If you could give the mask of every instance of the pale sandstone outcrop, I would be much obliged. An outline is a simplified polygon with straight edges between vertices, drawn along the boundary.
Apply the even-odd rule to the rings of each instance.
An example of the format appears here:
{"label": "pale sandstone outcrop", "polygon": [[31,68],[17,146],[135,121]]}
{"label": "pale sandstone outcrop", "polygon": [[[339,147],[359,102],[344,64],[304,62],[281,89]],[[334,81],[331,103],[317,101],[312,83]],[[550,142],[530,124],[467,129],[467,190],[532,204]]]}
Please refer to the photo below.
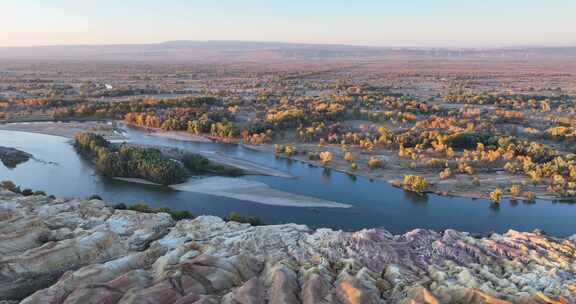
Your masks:
{"label": "pale sandstone outcrop", "polygon": [[19,301],[23,303],[124,303],[221,303],[225,304],[306,303],[576,303],[576,237],[560,239],[537,234],[512,231],[477,239],[467,233],[450,230],[439,232],[417,229],[398,236],[381,229],[369,229],[351,233],[324,229],[313,230],[303,225],[292,224],[254,227],[209,216],[175,222],[166,214],[148,214],[110,208],[100,201],[49,199],[42,196],[24,197],[0,191],[0,300]]}

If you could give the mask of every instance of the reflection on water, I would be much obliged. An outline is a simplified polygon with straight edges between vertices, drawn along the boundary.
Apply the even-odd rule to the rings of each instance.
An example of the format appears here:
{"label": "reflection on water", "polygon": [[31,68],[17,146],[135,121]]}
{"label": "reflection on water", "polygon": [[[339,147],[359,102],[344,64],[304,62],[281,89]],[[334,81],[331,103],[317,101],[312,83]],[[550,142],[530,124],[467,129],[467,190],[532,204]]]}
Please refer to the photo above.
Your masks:
{"label": "reflection on water", "polygon": [[131,183],[102,177],[95,173],[91,166],[77,155],[67,139],[44,135],[6,131],[0,131],[0,145],[17,148],[34,155],[37,159],[58,163],[54,165],[31,160],[12,170],[0,165],[0,178],[12,180],[26,188],[45,191],[56,196],[85,197],[96,194],[111,202],[131,204],[144,201],[153,207],[168,207],[174,209],[187,210],[195,214],[209,214],[224,216],[233,211],[252,216],[259,216],[269,223],[282,223],[293,222],[306,224],[312,227],[327,227],[347,230],[376,227],[383,227],[395,233],[399,233],[416,228],[427,228],[441,230],[448,228],[480,233],[486,233],[491,231],[504,232],[510,229],[529,231],[539,228],[551,234],[563,236],[573,234],[576,229],[576,205],[539,201],[529,204],[503,201],[497,208],[486,200],[442,197],[435,195],[421,196],[395,188],[384,182],[358,177],[332,170],[327,170],[299,162],[276,158],[273,154],[260,152],[237,145],[227,144],[186,142],[149,136],[144,132],[136,130],[128,130],[127,136],[135,143],[162,145],[194,151],[216,151],[255,162],[287,172],[296,177],[291,179],[261,176],[248,176],[240,178],[265,183],[276,189],[354,205],[351,209],[276,207],[197,193],[175,191],[166,187]]}
{"label": "reflection on water", "polygon": [[491,203],[490,204],[490,208],[493,212],[497,212],[500,211],[500,203],[493,202]]}
{"label": "reflection on water", "polygon": [[321,174],[325,181],[326,180],[330,180],[331,174],[331,172],[332,170],[328,168],[323,168],[322,170],[322,174]]}
{"label": "reflection on water", "polygon": [[414,193],[416,192],[406,191],[402,190],[407,200],[416,205],[425,205],[428,201],[428,194],[424,193],[425,194]]}
{"label": "reflection on water", "polygon": [[346,175],[350,178],[351,181],[355,181],[357,180],[357,176],[351,173],[348,173],[347,171]]}

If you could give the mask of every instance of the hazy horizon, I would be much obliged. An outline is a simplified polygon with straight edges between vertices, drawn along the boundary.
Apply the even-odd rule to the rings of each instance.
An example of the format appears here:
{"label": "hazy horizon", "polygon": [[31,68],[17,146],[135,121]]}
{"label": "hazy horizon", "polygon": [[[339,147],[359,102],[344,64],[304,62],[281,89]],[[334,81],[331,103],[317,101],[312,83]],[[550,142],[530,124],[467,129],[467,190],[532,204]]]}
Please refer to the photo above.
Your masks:
{"label": "hazy horizon", "polygon": [[120,2],[110,0],[94,1],[53,0],[49,3],[37,0],[6,1],[0,4],[6,25],[0,33],[0,47],[15,47],[63,45],[141,44],[160,43],[167,41],[231,41],[353,45],[383,47],[504,47],[527,46],[576,46],[576,19],[571,15],[576,9],[576,2],[564,0],[511,0],[506,2],[489,0],[478,3],[465,3],[453,0],[428,1],[424,0],[402,1],[332,1],[322,0],[311,3],[299,0],[288,3],[271,3],[260,0],[253,0],[238,2],[227,0],[211,3],[196,1],[167,0],[162,2],[129,0]]}
{"label": "hazy horizon", "polygon": [[397,48],[432,49],[436,48],[440,49],[444,48],[449,49],[488,49],[511,48],[536,48],[557,47],[561,48],[566,47],[576,47],[576,42],[574,43],[525,44],[516,44],[472,45],[468,46],[464,45],[380,45],[363,44],[343,43],[302,42],[296,41],[292,42],[286,41],[276,41],[272,40],[268,41],[262,40],[258,41],[254,40],[235,40],[231,39],[215,40],[198,40],[180,39],[178,40],[155,41],[145,42],[140,42],[124,43],[120,42],[114,43],[67,43],[49,44],[27,45],[10,45],[8,46],[0,45],[0,48],[31,48],[54,47],[79,47],[102,46],[159,45],[173,43],[235,43],[259,43],[305,45],[332,46],[366,47],[371,48]]}

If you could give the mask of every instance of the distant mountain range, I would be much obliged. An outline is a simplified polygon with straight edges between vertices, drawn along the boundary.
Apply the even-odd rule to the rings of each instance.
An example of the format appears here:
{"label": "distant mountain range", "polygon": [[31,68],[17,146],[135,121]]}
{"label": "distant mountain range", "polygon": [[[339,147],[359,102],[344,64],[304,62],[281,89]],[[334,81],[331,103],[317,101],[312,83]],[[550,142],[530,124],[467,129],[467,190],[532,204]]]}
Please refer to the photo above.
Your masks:
{"label": "distant mountain range", "polygon": [[337,59],[356,60],[379,59],[401,56],[458,58],[463,57],[488,57],[527,58],[532,56],[541,57],[576,57],[576,47],[527,47],[505,48],[446,48],[376,47],[345,45],[289,43],[277,42],[212,41],[170,41],[165,43],[147,44],[94,45],[75,45],[20,47],[0,47],[0,60],[55,60],[110,61],[182,61],[187,62],[254,61],[302,60]]}

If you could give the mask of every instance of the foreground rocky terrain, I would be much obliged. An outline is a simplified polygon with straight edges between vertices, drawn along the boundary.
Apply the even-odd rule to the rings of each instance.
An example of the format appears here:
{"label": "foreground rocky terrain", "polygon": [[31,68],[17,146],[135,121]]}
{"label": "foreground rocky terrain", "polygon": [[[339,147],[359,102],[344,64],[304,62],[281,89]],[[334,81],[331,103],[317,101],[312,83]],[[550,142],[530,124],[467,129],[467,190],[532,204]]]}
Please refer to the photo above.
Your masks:
{"label": "foreground rocky terrain", "polygon": [[537,234],[511,231],[502,235],[496,234],[483,238],[475,238],[466,233],[448,230],[442,233],[417,229],[401,235],[393,235],[384,230],[372,229],[350,233],[324,229],[312,230],[302,225],[292,224],[254,227],[209,216],[175,222],[166,213],[151,214],[110,208],[100,201],[52,199],[42,196],[24,197],[4,190],[0,195],[0,301],[28,303],[243,303],[555,303],[576,303],[576,237],[559,239]]}

